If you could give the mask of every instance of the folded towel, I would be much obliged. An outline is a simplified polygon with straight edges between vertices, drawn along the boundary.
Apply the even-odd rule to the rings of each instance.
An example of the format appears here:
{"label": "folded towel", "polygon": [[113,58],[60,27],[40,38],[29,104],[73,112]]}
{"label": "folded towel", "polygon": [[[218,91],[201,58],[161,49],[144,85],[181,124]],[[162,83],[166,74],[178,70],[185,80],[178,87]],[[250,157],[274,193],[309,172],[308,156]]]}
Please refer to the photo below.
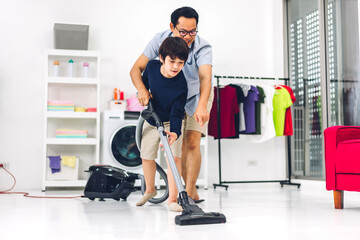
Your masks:
{"label": "folded towel", "polygon": [[52,100],[48,100],[48,103],[57,104],[71,104],[74,102],[72,100],[62,101]]}
{"label": "folded towel", "polygon": [[61,161],[62,159],[61,163],[66,166],[68,166],[74,168],[75,168],[76,162],[76,156],[61,156]]}
{"label": "folded towel", "polygon": [[56,133],[62,134],[65,133],[69,133],[82,134],[86,134],[89,132],[85,130],[80,130],[64,129],[58,129],[57,128]]}
{"label": "folded towel", "polygon": [[72,108],[64,109],[56,109],[48,108],[48,111],[70,111],[74,112],[74,108],[70,109]]}
{"label": "folded towel", "polygon": [[87,108],[86,111],[89,112],[96,112],[97,110],[97,108]]}
{"label": "folded towel", "polygon": [[87,138],[86,134],[85,136],[71,136],[73,135],[60,136],[56,135],[56,138]]}
{"label": "folded towel", "polygon": [[74,136],[85,136],[88,134],[86,133],[57,133],[54,135],[63,136],[71,135]]}
{"label": "folded towel", "polygon": [[49,106],[49,104],[47,108],[50,109],[75,109],[75,107],[73,106]]}
{"label": "folded towel", "polygon": [[48,106],[74,106],[74,104],[73,103],[69,104],[71,103],[67,104],[63,104],[53,103],[48,103]]}
{"label": "folded towel", "polygon": [[56,137],[87,137],[87,134],[56,134]]}
{"label": "folded towel", "polygon": [[74,109],[48,109],[48,111],[61,111],[74,112]]}
{"label": "folded towel", "polygon": [[75,107],[75,112],[86,112],[86,108],[82,107]]}
{"label": "folded towel", "polygon": [[77,134],[83,135],[85,134],[86,136],[87,132],[88,131],[56,131],[56,135],[63,135],[67,134],[74,135],[79,135]]}
{"label": "folded towel", "polygon": [[60,163],[61,161],[61,157],[59,156],[48,156],[49,160],[49,167],[50,167],[53,174],[57,172],[60,172],[61,171],[61,167]]}

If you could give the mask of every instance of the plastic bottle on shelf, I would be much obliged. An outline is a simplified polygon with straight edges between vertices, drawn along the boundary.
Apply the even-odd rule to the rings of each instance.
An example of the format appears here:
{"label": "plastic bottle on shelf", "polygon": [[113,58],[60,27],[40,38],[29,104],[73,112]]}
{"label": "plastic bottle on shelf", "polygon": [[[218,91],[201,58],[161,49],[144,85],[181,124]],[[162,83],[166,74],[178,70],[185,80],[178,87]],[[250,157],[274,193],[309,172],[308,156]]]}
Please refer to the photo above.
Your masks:
{"label": "plastic bottle on shelf", "polygon": [[88,78],[89,76],[89,63],[88,62],[84,62],[83,65],[83,76],[84,78]]}
{"label": "plastic bottle on shelf", "polygon": [[69,77],[73,77],[73,67],[74,63],[72,59],[70,59],[69,62],[69,70],[68,68],[69,72]]}
{"label": "plastic bottle on shelf", "polygon": [[113,93],[113,100],[118,100],[118,89],[116,88],[114,88]]}
{"label": "plastic bottle on shelf", "polygon": [[124,97],[124,92],[119,89],[119,100],[122,100],[120,101],[125,100]]}
{"label": "plastic bottle on shelf", "polygon": [[59,62],[60,61],[56,60],[53,62],[54,76],[54,77],[58,77],[59,71]]}

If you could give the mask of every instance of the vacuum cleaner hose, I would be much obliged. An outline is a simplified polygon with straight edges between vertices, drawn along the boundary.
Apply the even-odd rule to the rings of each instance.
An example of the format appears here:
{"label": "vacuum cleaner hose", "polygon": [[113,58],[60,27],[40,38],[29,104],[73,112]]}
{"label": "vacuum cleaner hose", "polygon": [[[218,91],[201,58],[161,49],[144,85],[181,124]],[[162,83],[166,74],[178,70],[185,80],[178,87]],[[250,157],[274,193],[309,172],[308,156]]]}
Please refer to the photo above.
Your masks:
{"label": "vacuum cleaner hose", "polygon": [[140,117],[139,117],[136,129],[135,138],[137,147],[140,152],[141,147],[142,131],[143,125],[145,120],[140,114]]}

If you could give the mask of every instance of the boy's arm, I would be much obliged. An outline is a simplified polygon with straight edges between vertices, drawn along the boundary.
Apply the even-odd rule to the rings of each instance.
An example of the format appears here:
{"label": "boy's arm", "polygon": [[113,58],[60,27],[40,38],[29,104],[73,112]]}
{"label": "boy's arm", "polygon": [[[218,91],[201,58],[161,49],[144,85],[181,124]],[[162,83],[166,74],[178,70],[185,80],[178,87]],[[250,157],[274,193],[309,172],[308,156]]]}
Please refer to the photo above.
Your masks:
{"label": "boy's arm", "polygon": [[146,88],[142,80],[142,78],[141,74],[145,69],[149,60],[144,54],[141,54],[140,56],[134,64],[130,72],[130,76],[132,80],[133,85],[134,85],[138,92],[138,97],[137,95],[140,104],[144,106],[146,106],[148,103],[150,97],[150,93],[149,92]]}
{"label": "boy's arm", "polygon": [[173,103],[170,115],[170,132],[173,132],[177,134],[177,138],[181,135],[182,123],[182,122],[184,115],[184,110],[187,98],[187,91],[186,86],[184,90],[182,93]]}

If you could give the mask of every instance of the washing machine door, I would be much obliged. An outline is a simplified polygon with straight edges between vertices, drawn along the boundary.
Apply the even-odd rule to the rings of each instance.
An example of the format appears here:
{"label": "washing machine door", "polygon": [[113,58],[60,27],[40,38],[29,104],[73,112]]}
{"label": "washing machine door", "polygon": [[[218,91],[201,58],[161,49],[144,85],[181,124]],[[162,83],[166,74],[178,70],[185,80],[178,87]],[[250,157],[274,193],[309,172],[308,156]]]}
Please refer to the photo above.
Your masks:
{"label": "washing machine door", "polygon": [[123,166],[131,168],[137,168],[141,166],[142,162],[140,157],[140,153],[136,145],[135,135],[136,129],[136,124],[128,124],[122,126],[114,132],[110,140],[110,150],[114,158],[117,162]]}

